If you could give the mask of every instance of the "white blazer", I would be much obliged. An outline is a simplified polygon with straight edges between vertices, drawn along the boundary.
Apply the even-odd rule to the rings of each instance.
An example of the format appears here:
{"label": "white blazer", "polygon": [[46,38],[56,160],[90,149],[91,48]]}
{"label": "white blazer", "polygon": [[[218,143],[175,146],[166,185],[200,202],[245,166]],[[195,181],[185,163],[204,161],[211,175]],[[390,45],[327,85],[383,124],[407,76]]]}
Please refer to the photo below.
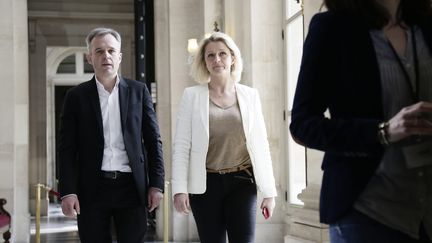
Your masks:
{"label": "white blazer", "polygon": [[[206,190],[206,159],[209,143],[209,95],[208,84],[204,84],[187,88],[184,91],[177,115],[177,119],[176,130],[173,147],[174,147],[172,167],[172,188],[173,194],[182,193],[203,194]],[[270,197],[275,197],[277,194],[273,173],[272,164],[266,130],[259,95],[257,90],[237,83],[236,85],[237,97],[240,109],[246,140],[247,149],[252,163],[256,185],[265,198]]]}

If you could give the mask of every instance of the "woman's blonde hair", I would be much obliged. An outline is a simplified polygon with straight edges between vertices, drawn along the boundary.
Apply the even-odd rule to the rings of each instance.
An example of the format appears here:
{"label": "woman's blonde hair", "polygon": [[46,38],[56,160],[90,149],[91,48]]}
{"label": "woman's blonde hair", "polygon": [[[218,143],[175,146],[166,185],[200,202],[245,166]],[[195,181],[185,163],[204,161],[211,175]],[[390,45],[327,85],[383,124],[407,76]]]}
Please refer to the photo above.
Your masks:
{"label": "woman's blonde hair", "polygon": [[234,62],[231,67],[231,79],[236,82],[240,81],[243,68],[243,62],[240,51],[238,47],[232,39],[226,34],[219,32],[215,32],[209,37],[201,40],[195,56],[191,66],[190,74],[195,81],[202,84],[210,82],[210,74],[206,66],[205,59],[205,50],[207,45],[211,42],[217,42],[219,41],[223,43],[227,46],[231,53],[230,53],[233,57]]}

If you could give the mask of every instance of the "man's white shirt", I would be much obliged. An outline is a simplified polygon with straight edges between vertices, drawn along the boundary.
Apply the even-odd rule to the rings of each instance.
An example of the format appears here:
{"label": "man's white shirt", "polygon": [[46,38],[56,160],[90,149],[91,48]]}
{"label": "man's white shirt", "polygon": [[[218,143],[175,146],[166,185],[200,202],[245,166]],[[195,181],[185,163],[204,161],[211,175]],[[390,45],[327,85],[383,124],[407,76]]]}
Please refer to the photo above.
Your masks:
{"label": "man's white shirt", "polygon": [[101,82],[99,82],[95,76],[102,117],[104,141],[104,148],[102,165],[101,170],[106,171],[114,171],[131,172],[131,169],[129,165],[129,160],[125,148],[122,131],[120,110],[119,95],[119,77],[117,76],[115,85],[111,93],[106,90]]}

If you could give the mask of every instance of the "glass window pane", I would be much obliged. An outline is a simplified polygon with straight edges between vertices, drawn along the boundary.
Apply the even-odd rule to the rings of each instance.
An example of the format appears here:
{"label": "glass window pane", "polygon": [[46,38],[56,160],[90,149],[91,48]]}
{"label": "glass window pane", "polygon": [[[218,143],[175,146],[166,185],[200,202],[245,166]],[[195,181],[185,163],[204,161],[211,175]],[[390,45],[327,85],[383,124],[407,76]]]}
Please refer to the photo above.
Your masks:
{"label": "glass window pane", "polygon": [[289,158],[289,199],[289,203],[303,205],[303,203],[298,198],[298,194],[302,192],[302,191],[306,186],[306,174],[305,147],[298,145],[292,138],[290,134],[288,134],[289,140],[288,144]]}
{"label": "glass window pane", "polygon": [[301,59],[302,55],[303,41],[303,18],[304,17],[300,16],[296,18],[291,22],[286,25],[287,32],[286,41],[287,59],[287,69],[288,95],[288,110],[291,111],[298,75],[300,68]]}
{"label": "glass window pane", "polygon": [[84,73],[91,73],[95,72],[93,70],[92,64],[91,66],[87,61],[86,56],[85,58],[85,53],[83,57],[84,61],[83,59],[84,67]]}
{"label": "glass window pane", "polygon": [[[303,15],[294,15],[300,11],[301,11],[301,5],[294,0],[286,1],[287,18],[291,18],[287,22],[285,30],[286,36],[286,58],[287,62],[286,66],[287,88],[286,92],[287,100],[288,114],[290,114],[298,77],[300,66],[304,39],[303,36]],[[288,177],[289,175],[288,186],[289,191],[288,202],[291,204],[304,205],[298,198],[298,194],[306,187],[306,161],[305,148],[295,143],[290,134],[287,134],[288,140],[287,148],[288,152]],[[292,118],[288,115],[288,123]]]}
{"label": "glass window pane", "polygon": [[286,19],[288,19],[290,18],[298,12],[301,11],[301,0],[297,1],[298,0],[287,0],[286,3]]}
{"label": "glass window pane", "polygon": [[75,60],[75,54],[73,54],[62,60],[62,61],[58,67],[57,72],[58,73],[76,73],[76,68],[75,70],[76,65]]}

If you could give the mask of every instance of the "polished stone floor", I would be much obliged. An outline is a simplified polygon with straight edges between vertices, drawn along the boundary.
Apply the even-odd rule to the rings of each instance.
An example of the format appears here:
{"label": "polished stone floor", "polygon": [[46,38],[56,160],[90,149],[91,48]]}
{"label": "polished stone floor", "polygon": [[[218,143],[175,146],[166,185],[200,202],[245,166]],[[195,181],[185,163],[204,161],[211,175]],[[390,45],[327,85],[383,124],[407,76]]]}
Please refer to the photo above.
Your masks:
{"label": "polished stone floor", "polygon": [[[66,243],[73,243],[80,242],[78,236],[77,229],[76,220],[67,218],[62,214],[61,209],[59,204],[50,204],[49,207],[48,217],[41,217],[40,232],[40,242],[51,243],[63,242]],[[32,217],[31,224],[31,242],[35,242],[35,231],[36,233],[35,224],[35,219],[36,218]]]}
{"label": "polished stone floor", "polygon": [[[80,241],[77,232],[64,232],[60,233],[57,233],[41,234],[40,242],[51,243],[79,243]],[[35,237],[35,235],[31,235],[31,241],[29,242],[36,242]]]}
{"label": "polished stone floor", "polygon": [[[77,230],[76,220],[67,218],[62,214],[61,209],[59,204],[49,204],[49,210],[48,217],[41,217],[40,234],[40,242],[47,243],[78,243],[80,242]],[[36,219],[32,218],[31,225],[31,242],[36,242],[35,237],[35,220]],[[146,242],[151,243],[156,243],[154,240],[154,232],[149,228],[146,238],[147,238]]]}

